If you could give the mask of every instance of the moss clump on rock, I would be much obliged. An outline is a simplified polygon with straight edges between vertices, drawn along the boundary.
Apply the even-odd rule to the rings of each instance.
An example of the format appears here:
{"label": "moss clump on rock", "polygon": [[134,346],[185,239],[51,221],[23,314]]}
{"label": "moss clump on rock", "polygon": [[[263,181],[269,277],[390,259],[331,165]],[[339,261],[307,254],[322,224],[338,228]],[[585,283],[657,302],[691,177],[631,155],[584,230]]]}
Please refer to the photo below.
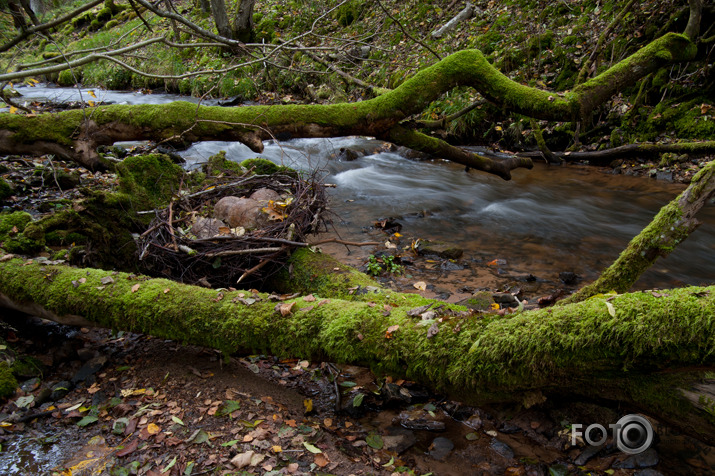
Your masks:
{"label": "moss clump on rock", "polygon": [[7,363],[3,361],[0,364],[0,399],[6,399],[13,396],[17,387],[18,387],[18,383],[11,370]]}
{"label": "moss clump on rock", "polygon": [[210,157],[209,158],[207,163],[203,165],[203,170],[208,176],[229,175],[237,176],[245,174],[246,170],[241,165],[226,158],[226,152],[222,150],[218,153]]}
{"label": "moss clump on rock", "polygon": [[32,254],[42,249],[45,242],[39,242],[30,238],[24,234],[24,229],[32,222],[32,218],[27,212],[15,212],[13,213],[0,215],[0,242],[2,247],[7,251],[11,253],[22,254]]}
{"label": "moss clump on rock", "polygon": [[8,182],[1,178],[0,179],[0,201],[4,200],[10,197],[14,192],[13,188],[12,187]]}
{"label": "moss clump on rock", "polygon": [[165,206],[172,195],[177,192],[181,180],[185,173],[181,167],[173,163],[169,157],[163,154],[149,154],[149,155],[129,157],[116,167],[119,178],[119,191],[130,197],[133,209],[137,211],[152,209]]}
{"label": "moss clump on rock", "polygon": [[253,173],[259,175],[270,175],[278,172],[284,170],[288,170],[287,168],[279,166],[272,162],[266,159],[258,158],[244,160],[240,165],[244,168],[250,170],[252,169]]}

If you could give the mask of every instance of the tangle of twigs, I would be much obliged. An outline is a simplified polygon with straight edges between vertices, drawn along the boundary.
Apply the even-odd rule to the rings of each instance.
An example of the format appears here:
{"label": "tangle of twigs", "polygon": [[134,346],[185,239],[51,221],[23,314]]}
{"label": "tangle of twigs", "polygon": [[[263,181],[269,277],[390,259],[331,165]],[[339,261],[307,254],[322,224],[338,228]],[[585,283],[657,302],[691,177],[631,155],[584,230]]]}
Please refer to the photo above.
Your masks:
{"label": "tangle of twigs", "polygon": [[[155,211],[156,215],[145,231],[138,239],[139,259],[148,274],[167,277],[187,283],[221,288],[228,288],[236,285],[257,287],[285,264],[291,250],[308,245],[305,236],[325,230],[327,198],[324,185],[315,173],[307,178],[296,172],[279,172],[271,175],[254,175],[246,174],[228,183],[217,184],[198,193],[178,195],[167,208]],[[216,202],[226,196],[247,196],[261,188],[268,188],[284,195],[290,195],[293,200],[282,212],[282,219],[272,220],[263,228],[246,232],[241,237],[228,233],[213,237],[200,239],[191,233],[191,224],[197,216],[210,217]]]}

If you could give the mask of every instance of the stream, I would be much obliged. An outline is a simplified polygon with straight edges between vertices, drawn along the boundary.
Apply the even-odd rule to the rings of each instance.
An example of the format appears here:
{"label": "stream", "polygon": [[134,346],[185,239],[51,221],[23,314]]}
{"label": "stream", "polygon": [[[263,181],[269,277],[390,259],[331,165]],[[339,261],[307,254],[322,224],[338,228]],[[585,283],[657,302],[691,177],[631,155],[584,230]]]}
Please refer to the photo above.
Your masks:
{"label": "stream", "polygon": [[[558,282],[559,272],[574,272],[584,281],[591,281],[614,260],[631,239],[647,225],[660,208],[682,191],[685,186],[647,178],[610,174],[612,170],[578,165],[553,166],[537,163],[533,170],[515,169],[511,182],[477,171],[466,173],[461,165],[437,160],[420,161],[407,159],[369,138],[352,137],[346,138],[266,141],[263,154],[256,154],[243,144],[232,142],[201,142],[180,153],[187,161],[187,168],[195,168],[219,151],[225,150],[227,158],[238,161],[259,156],[280,164],[307,171],[320,170],[326,182],[336,184],[336,188],[330,189],[334,231],[344,240],[355,241],[385,240],[386,235],[365,233],[378,219],[393,217],[403,226],[401,246],[408,246],[411,240],[436,240],[450,243],[464,249],[464,260],[485,263],[498,259],[503,268],[495,271],[513,276],[532,276],[548,282]],[[715,275],[715,208],[707,205],[699,213],[702,226],[665,259],[661,259],[640,278],[637,288],[668,287],[712,283]],[[128,104],[164,103],[179,99],[197,102],[197,98],[169,95],[92,89],[98,101]],[[16,88],[28,101],[43,100],[66,102],[90,98],[89,89],[63,88],[40,85]],[[361,266],[375,248],[346,249],[329,245],[322,247],[350,264]],[[496,284],[475,275],[462,275],[460,280],[473,287]],[[356,160],[346,160],[342,149],[358,151]]]}

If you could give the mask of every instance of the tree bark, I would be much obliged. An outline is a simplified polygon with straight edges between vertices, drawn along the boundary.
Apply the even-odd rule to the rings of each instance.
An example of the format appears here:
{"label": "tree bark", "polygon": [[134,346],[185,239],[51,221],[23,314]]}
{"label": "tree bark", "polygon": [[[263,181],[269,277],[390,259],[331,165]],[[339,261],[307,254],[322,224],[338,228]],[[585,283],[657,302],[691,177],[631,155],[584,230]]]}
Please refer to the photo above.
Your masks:
{"label": "tree bark", "polygon": [[[368,135],[387,140],[401,134],[405,128],[398,124],[411,115],[420,113],[433,101],[456,86],[473,86],[487,99],[515,112],[531,117],[558,121],[586,116],[598,105],[622,88],[664,65],[692,58],[696,51],[695,45],[682,35],[668,34],[596,77],[563,96],[551,92],[525,86],[510,80],[491,65],[478,50],[465,50],[455,53],[418,73],[397,88],[368,101],[328,105],[287,105],[226,108],[201,106],[180,102],[163,105],[122,105],[100,106],[87,114],[83,111],[68,111],[31,117],[6,114],[0,115],[0,154],[40,154],[51,153],[74,160],[91,169],[103,167],[95,148],[121,140],[168,139],[184,143],[218,138],[241,141],[256,151],[262,150],[261,140],[276,137],[328,137],[348,135]],[[439,144],[445,159],[461,162],[454,150]],[[489,171],[503,169],[484,157],[485,168],[466,163],[470,167]],[[54,71],[65,69],[67,65],[57,65],[46,69]],[[511,161],[518,166],[528,166],[529,161]],[[8,75],[0,75],[0,81],[9,80]]]}
{"label": "tree bark", "polygon": [[256,0],[240,0],[235,17],[233,27],[233,38],[242,42],[247,43],[252,41],[254,33],[253,12]]}
{"label": "tree bark", "polygon": [[220,35],[226,38],[232,39],[232,33],[228,17],[224,0],[210,0],[212,14],[219,34]]}
{"label": "tree bark", "polygon": [[628,291],[644,271],[650,268],[658,258],[667,256],[701,224],[694,216],[708,200],[715,195],[715,160],[711,162],[696,174],[688,188],[667,205],[662,208],[650,224],[639,233],[611,266],[604,271],[596,281],[584,287],[561,303],[579,302],[598,294],[604,294],[614,291],[620,293]]}
{"label": "tree bark", "polygon": [[[88,323],[220,349],[226,353],[246,352],[365,365],[377,372],[413,379],[468,403],[510,402],[531,403],[555,396],[577,395],[618,401],[677,427],[711,444],[715,443],[712,397],[715,385],[705,374],[715,366],[715,287],[693,287],[657,293],[644,292],[592,299],[571,305],[504,316],[472,314],[457,306],[432,301],[414,294],[403,294],[365,288],[345,299],[315,295],[284,300],[248,291],[218,291],[122,273],[4,259],[0,264],[0,304],[73,325]],[[433,304],[437,319],[419,316],[426,304]],[[432,338],[427,335],[430,327],[439,330]]]}

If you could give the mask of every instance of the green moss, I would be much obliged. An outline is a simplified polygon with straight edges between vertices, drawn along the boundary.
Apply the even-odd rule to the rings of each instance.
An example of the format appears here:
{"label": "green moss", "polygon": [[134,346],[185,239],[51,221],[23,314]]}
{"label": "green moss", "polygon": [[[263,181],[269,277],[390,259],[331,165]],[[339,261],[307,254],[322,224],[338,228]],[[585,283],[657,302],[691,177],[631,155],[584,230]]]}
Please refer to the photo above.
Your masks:
{"label": "green moss", "polygon": [[703,114],[701,110],[701,105],[711,103],[707,98],[700,97],[684,102],[672,101],[660,103],[653,110],[647,122],[647,131],[654,133],[662,132],[663,130],[670,131],[674,131],[676,136],[680,138],[711,138],[715,137],[715,121],[711,115]]}
{"label": "green moss", "polygon": [[288,168],[279,166],[269,160],[261,158],[254,158],[252,159],[247,159],[241,162],[240,166],[247,170],[252,170],[254,174],[261,175],[271,175]]}
{"label": "green moss", "polygon": [[117,166],[118,179],[120,192],[131,197],[133,209],[137,211],[160,208],[166,205],[174,194],[178,192],[178,188],[184,173],[181,167],[173,163],[168,156],[161,154],[149,154],[151,155],[129,157]]}
{"label": "green moss", "polygon": [[18,385],[17,381],[12,373],[12,372],[6,361],[0,361],[0,399],[5,399],[9,398],[13,396]]}
{"label": "green moss", "polygon": [[[25,228],[32,220],[31,215],[25,212],[15,212],[8,214],[0,214],[0,241],[3,241],[16,233],[23,232]],[[15,227],[18,231],[12,231]]]}
{"label": "green moss", "polygon": [[105,26],[106,29],[111,29],[115,27],[119,24],[119,21],[115,19],[108,21]]}
{"label": "green moss", "polygon": [[345,27],[350,25],[359,18],[364,8],[364,2],[359,0],[352,0],[340,6],[334,13],[334,17],[340,26]]}
{"label": "green moss", "polygon": [[207,163],[203,165],[202,169],[207,175],[212,176],[226,175],[231,176],[240,176],[246,173],[247,170],[238,163],[226,159],[226,151],[220,151],[220,152],[210,157],[209,158]]}
{"label": "green moss", "polygon": [[14,191],[11,185],[6,181],[2,178],[0,178],[0,201],[2,201],[8,198],[13,195]]}
{"label": "green moss", "polygon": [[304,294],[313,293],[322,297],[338,297],[344,299],[352,299],[359,298],[367,292],[369,297],[375,295],[373,293],[384,290],[380,284],[365,274],[359,272],[353,268],[342,264],[328,255],[302,248],[294,251],[288,263],[287,267],[282,270],[272,279],[271,286],[285,292],[300,292]]}
{"label": "green moss", "polygon": [[22,356],[14,361],[11,367],[13,373],[17,378],[24,379],[42,376],[44,366],[41,361],[31,356]]}
{"label": "green moss", "polygon": [[61,86],[67,87],[72,86],[76,83],[75,79],[75,75],[78,75],[80,70],[75,67],[74,71],[70,70],[64,70],[60,72],[58,78],[57,83]]}

